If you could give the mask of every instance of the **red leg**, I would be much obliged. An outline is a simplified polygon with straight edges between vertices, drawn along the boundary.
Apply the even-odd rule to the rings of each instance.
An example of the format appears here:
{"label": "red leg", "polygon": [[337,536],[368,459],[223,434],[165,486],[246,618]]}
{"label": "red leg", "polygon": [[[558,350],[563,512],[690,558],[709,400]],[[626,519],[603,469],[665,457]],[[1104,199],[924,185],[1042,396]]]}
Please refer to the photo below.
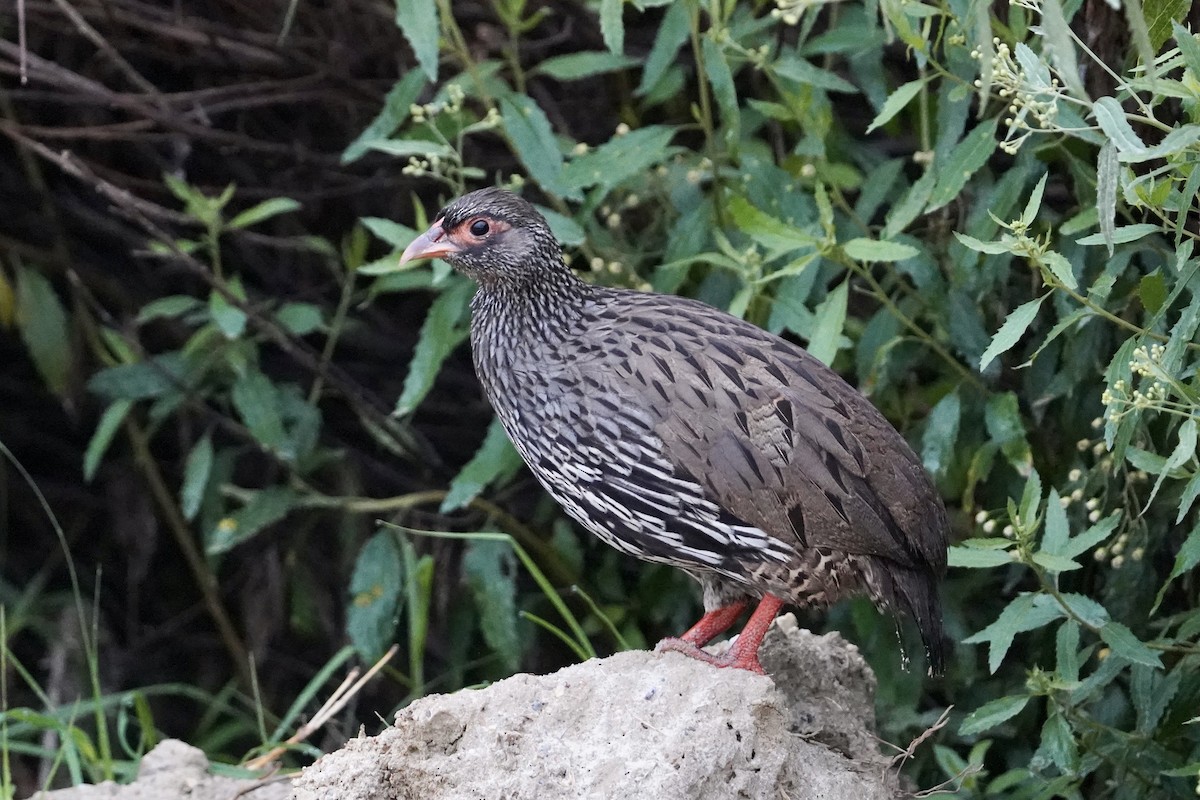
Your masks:
{"label": "red leg", "polygon": [[662,640],[656,649],[660,651],[675,651],[721,668],[738,668],[765,675],[757,655],[759,647],[769,627],[783,604],[782,600],[771,595],[765,595],[762,599],[730,650],[722,656],[713,656],[686,638],[703,625],[709,616],[727,612],[732,606],[708,614],[682,638],[673,638]]}
{"label": "red leg", "polygon": [[700,647],[705,646],[716,637],[730,628],[747,606],[747,601],[743,599],[732,604],[706,613],[701,619],[679,638],[682,641]]}

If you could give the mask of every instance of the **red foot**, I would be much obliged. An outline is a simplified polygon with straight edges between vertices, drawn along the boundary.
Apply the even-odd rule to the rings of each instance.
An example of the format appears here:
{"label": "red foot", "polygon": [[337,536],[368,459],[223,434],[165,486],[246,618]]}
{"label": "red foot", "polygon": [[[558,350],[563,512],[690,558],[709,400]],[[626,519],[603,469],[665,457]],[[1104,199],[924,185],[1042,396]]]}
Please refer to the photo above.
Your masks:
{"label": "red foot", "polygon": [[[736,668],[766,675],[756,655],[767,630],[783,604],[780,599],[766,594],[762,599],[730,650],[723,655],[717,656],[702,650],[700,646],[731,625],[744,606],[744,602],[726,607],[707,614],[681,638],[666,638],[657,645],[656,651],[675,651],[720,668]],[[702,641],[700,639],[721,623],[725,625]]]}
{"label": "red foot", "polygon": [[698,647],[702,647],[710,642],[717,636],[729,629],[741,614],[748,604],[746,600],[741,600],[730,605],[706,613],[701,619],[679,638],[678,640]]}

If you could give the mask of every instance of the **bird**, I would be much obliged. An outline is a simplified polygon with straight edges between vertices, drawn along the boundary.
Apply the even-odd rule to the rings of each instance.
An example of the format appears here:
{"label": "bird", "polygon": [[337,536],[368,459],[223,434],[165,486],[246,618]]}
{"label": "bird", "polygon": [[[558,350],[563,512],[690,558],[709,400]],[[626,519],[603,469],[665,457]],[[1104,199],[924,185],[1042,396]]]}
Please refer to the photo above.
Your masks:
{"label": "bird", "polygon": [[[947,655],[938,586],[947,564],[948,519],[940,495],[906,440],[862,394],[800,346],[707,304],[678,296],[594,285],[573,274],[545,218],[528,200],[495,186],[471,192],[446,205],[401,254],[400,263],[439,257],[478,285],[470,304],[472,357],[481,386],[512,443],[541,485],[579,525],[625,554],[681,568],[700,582],[705,613],[686,633],[659,642],[659,651],[677,651],[711,664],[765,674],[757,654],[765,633],[784,605],[821,608],[849,595],[865,595],[878,607],[913,619],[922,639],[931,676],[942,673]],[[752,602],[757,604],[732,645],[720,656],[702,649],[736,623]]]}

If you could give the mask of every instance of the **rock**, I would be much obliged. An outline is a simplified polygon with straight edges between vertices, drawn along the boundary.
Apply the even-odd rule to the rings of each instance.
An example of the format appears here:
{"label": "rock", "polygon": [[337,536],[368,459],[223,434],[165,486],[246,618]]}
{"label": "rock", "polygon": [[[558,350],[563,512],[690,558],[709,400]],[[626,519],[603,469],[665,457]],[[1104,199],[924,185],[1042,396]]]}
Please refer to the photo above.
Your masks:
{"label": "rock", "polygon": [[173,800],[178,797],[193,800],[228,800],[235,797],[245,800],[284,800],[288,795],[288,785],[282,782],[241,779],[210,774],[208,760],[202,751],[177,740],[165,740],[144,756],[140,765],[137,779],[131,784],[121,785],[108,781],[103,783],[34,794],[30,800]]}
{"label": "rock", "polygon": [[374,737],[360,737],[306,769],[294,782],[294,800],[551,800],[569,798],[712,800],[716,798],[819,798],[823,800],[882,800],[899,795],[898,779],[878,750],[872,733],[874,676],[854,647],[834,633],[819,637],[799,629],[789,614],[773,628],[759,655],[773,679],[738,670],[719,670],[676,653],[628,652],[575,665],[546,676],[518,675],[482,689],[424,697],[398,713],[395,726]]}

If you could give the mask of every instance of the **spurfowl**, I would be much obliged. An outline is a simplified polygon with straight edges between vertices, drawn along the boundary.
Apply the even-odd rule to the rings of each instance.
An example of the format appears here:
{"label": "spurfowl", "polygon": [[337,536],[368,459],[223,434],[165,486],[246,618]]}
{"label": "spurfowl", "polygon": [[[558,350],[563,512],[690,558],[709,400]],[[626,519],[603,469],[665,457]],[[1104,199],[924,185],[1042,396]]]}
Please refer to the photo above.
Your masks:
{"label": "spurfowl", "polygon": [[[408,246],[400,261],[439,257],[478,283],[471,328],[474,362],[483,388],[513,443],[545,489],[584,527],[623,553],[683,568],[703,586],[706,615],[685,634],[659,644],[714,664],[762,672],[756,651],[782,604],[823,606],[855,592],[915,618],[933,673],[942,671],[944,649],[937,581],[946,568],[947,522],[943,505],[923,468],[903,438],[865,398],[802,348],[708,305],[679,297],[593,286],[572,274],[547,223],[529,202],[494,187],[467,194],[442,210],[431,227]],[[733,647],[719,658],[700,649],[736,621],[751,599],[759,602]]]}

